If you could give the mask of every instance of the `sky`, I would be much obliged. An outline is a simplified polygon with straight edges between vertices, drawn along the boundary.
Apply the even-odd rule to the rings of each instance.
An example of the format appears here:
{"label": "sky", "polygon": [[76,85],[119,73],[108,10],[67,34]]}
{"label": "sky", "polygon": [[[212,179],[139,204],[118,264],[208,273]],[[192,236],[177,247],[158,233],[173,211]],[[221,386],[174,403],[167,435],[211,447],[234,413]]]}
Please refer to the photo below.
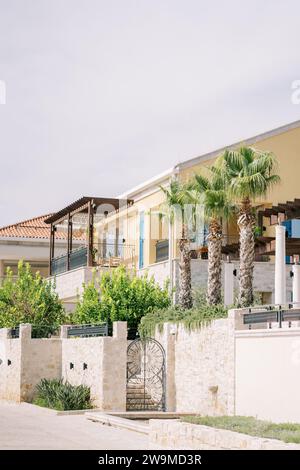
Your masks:
{"label": "sky", "polygon": [[172,0],[0,0],[0,84],[5,85],[5,104],[0,104],[0,226],[58,210],[82,196],[114,197],[182,161],[288,123],[300,119],[300,104],[291,103],[292,83],[300,78],[300,1],[294,0]]}

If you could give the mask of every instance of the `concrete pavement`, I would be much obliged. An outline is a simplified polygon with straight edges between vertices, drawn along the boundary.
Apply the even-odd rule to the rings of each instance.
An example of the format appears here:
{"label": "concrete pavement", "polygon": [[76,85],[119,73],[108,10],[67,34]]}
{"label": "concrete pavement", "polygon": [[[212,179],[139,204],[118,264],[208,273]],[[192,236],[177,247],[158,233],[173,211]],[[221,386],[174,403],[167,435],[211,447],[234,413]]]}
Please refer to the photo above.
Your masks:
{"label": "concrete pavement", "polygon": [[130,449],[137,450],[148,449],[148,436],[133,431],[111,427],[90,421],[83,415],[71,415],[57,416],[53,411],[33,406],[25,403],[19,404],[15,404],[0,402],[0,449],[41,449],[62,450],[60,449],[118,450]]}

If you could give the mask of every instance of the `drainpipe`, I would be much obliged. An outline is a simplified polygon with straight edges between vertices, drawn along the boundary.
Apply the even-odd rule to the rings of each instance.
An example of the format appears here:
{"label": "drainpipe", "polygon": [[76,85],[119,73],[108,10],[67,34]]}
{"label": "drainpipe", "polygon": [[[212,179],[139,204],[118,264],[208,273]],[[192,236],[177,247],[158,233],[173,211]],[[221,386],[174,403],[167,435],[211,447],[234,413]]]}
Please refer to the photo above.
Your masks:
{"label": "drainpipe", "polygon": [[286,268],[285,264],[286,248],[286,241],[285,234],[286,230],[285,226],[281,225],[277,225],[276,228],[275,254],[275,305],[281,305],[286,303]]}

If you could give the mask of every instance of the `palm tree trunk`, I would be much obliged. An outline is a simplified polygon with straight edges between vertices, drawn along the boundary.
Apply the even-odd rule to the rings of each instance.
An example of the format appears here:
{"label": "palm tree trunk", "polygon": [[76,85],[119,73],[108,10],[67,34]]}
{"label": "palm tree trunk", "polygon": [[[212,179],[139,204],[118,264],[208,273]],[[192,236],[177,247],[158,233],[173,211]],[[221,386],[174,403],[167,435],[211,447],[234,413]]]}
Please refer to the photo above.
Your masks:
{"label": "palm tree trunk", "polygon": [[239,290],[239,305],[242,307],[247,307],[253,304],[253,281],[254,259],[255,254],[254,251],[255,244],[254,237],[254,218],[251,209],[251,203],[249,198],[245,198],[242,202],[238,223],[240,234],[240,267]]}
{"label": "palm tree trunk", "polygon": [[220,224],[217,219],[212,219],[209,225],[208,246],[208,273],[207,296],[207,301],[209,305],[213,305],[220,304],[222,299],[221,292],[222,256],[222,228]]}
{"label": "palm tree trunk", "polygon": [[183,309],[188,309],[192,307],[192,300],[191,277],[191,260],[190,247],[189,242],[186,236],[186,228],[187,227],[183,226],[182,231],[182,237],[179,241],[180,258],[179,263],[179,289],[178,302],[179,306]]}

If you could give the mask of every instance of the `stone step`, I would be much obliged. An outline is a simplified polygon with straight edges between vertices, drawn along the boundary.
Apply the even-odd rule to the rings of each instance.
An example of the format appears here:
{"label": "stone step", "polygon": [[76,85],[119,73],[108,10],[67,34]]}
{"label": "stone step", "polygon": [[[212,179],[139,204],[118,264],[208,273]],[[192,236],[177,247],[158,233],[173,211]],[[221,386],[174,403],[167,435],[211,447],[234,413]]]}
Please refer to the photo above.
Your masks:
{"label": "stone step", "polygon": [[153,398],[127,398],[127,402],[130,403],[148,403],[153,405],[156,403],[151,399]]}
{"label": "stone step", "polygon": [[145,410],[145,408],[150,411],[159,411],[160,409],[158,405],[156,405],[146,404],[146,406],[143,404],[139,405],[137,404],[133,404],[127,403],[126,409],[129,411],[129,410],[133,410],[137,411],[140,410]]}
{"label": "stone step", "polygon": [[148,393],[143,391],[139,392],[135,392],[137,391],[133,392],[127,392],[127,397],[133,398],[137,397],[135,398],[144,398],[142,397],[148,398],[152,398],[152,395]]}
{"label": "stone step", "polygon": [[144,389],[144,384],[142,383],[131,383],[127,384],[127,390],[128,388],[133,389],[140,389],[140,388]]}

